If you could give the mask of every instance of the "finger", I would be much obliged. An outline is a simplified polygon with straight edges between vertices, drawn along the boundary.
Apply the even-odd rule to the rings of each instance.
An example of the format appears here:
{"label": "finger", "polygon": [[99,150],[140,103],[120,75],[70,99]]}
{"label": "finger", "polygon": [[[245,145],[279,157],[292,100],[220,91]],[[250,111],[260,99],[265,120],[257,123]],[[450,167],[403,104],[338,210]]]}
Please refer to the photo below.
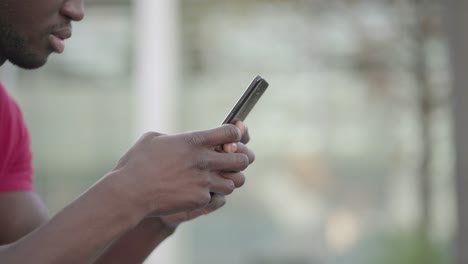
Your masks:
{"label": "finger", "polygon": [[242,137],[241,138],[241,142],[245,144],[246,144],[250,141],[250,137],[247,125],[243,122],[242,121],[238,121],[235,123],[236,127],[238,127],[241,132]]}
{"label": "finger", "polygon": [[223,147],[223,151],[227,153],[235,153],[237,150],[237,143],[231,143],[227,144],[224,144]]}
{"label": "finger", "polygon": [[215,147],[221,145],[229,143],[240,142],[242,135],[240,131],[236,126],[230,124],[226,124],[216,128],[202,131],[198,131],[184,134],[186,142],[190,144],[190,145]]}
{"label": "finger", "polygon": [[[210,192],[217,194],[227,195],[231,194],[234,190],[235,189],[235,185],[233,181],[217,175],[213,175],[212,179],[211,180]],[[212,197],[215,196],[214,194]]]}
{"label": "finger", "polygon": [[205,215],[217,210],[225,205],[226,203],[225,197],[223,195],[215,194],[214,194],[210,202],[206,207],[194,210],[194,211],[189,212],[189,219],[192,219],[202,215]]}
{"label": "finger", "polygon": [[250,162],[249,158],[246,154],[242,153],[220,153],[213,151],[210,154],[205,156],[203,160],[199,162],[199,166],[201,170],[222,171],[232,172],[233,171],[243,171],[249,166]]}
{"label": "finger", "polygon": [[226,173],[222,173],[222,176],[227,179],[231,180],[234,184],[236,188],[238,188],[244,185],[246,179],[243,173],[241,172],[234,172],[230,173],[224,172]]}
{"label": "finger", "polygon": [[226,204],[225,196],[217,194],[214,194],[210,202],[204,209],[204,214],[208,214],[220,208]]}
{"label": "finger", "polygon": [[249,164],[252,164],[255,160],[255,153],[249,148],[244,144],[242,143],[236,143],[236,149],[235,153],[240,153],[244,154],[248,157],[249,161]]}

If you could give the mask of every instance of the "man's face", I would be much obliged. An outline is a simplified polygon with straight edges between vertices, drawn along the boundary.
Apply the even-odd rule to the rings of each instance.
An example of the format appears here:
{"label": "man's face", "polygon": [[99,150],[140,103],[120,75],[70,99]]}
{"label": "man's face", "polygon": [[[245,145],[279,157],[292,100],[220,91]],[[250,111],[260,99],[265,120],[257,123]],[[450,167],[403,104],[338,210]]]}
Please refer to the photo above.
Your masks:
{"label": "man's face", "polygon": [[71,21],[80,21],[84,16],[84,0],[0,0],[0,66],[6,59],[22,68],[31,69],[43,66],[46,62],[48,57],[52,52],[61,53],[64,49],[64,40],[71,36]]}

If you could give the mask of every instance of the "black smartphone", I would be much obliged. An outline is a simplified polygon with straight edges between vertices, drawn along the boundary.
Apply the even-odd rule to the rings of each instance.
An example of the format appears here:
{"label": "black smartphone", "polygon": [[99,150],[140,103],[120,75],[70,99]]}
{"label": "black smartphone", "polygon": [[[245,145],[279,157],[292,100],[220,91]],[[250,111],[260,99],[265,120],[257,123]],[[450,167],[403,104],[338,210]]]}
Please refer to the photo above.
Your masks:
{"label": "black smartphone", "polygon": [[233,124],[239,121],[244,121],[250,112],[263,94],[269,85],[267,81],[260,76],[256,76],[233,108],[225,119],[222,124]]}

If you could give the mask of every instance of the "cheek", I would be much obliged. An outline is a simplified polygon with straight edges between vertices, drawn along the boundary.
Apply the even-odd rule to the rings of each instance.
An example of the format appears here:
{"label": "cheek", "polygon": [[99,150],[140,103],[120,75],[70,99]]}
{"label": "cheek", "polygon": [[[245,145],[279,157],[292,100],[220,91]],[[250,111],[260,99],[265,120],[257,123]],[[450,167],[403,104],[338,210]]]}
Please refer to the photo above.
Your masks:
{"label": "cheek", "polygon": [[26,0],[22,1],[16,0],[12,0],[12,5],[9,14],[9,19],[13,28],[17,30],[19,34],[26,36],[29,41],[33,42],[44,41],[47,37],[49,28],[54,24],[54,18],[58,18],[61,0],[55,0],[57,7],[53,7],[55,1],[33,0]]}

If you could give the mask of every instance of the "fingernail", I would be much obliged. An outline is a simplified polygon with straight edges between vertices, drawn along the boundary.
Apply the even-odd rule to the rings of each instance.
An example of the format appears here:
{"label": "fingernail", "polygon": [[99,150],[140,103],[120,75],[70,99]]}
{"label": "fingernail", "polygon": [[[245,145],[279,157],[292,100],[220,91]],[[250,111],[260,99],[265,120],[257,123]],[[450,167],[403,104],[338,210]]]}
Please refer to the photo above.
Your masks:
{"label": "fingernail", "polygon": [[235,153],[237,150],[237,144],[235,143],[231,143],[229,144],[225,144],[223,149],[225,149],[223,150],[227,153]]}
{"label": "fingernail", "polygon": [[237,151],[238,147],[236,143],[231,143],[231,152],[234,153]]}

